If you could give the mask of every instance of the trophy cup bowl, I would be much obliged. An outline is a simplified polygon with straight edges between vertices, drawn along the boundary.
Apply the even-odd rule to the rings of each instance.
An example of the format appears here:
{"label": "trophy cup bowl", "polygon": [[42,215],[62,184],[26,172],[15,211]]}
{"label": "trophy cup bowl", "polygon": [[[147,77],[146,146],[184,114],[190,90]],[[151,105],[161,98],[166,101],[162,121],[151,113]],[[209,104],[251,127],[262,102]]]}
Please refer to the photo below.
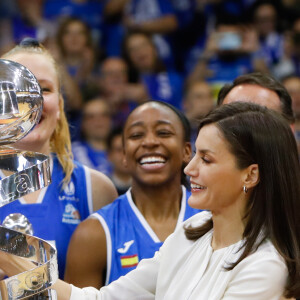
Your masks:
{"label": "trophy cup bowl", "polygon": [[[0,178],[0,208],[19,198],[46,186],[51,183],[49,158],[42,154],[33,152],[14,149],[13,144],[25,136],[39,121],[42,113],[43,103],[42,91],[36,78],[27,68],[18,63],[0,58],[0,170],[2,174]],[[56,299],[56,294],[54,290],[49,289],[58,278],[56,249],[47,242],[33,236],[30,221],[24,216],[20,214],[10,214],[0,228],[0,250],[26,259],[33,263],[36,267],[30,270],[5,279],[0,282],[0,299],[22,299],[30,297],[30,299]]]}
{"label": "trophy cup bowl", "polygon": [[33,74],[21,64],[3,59],[0,62],[0,141],[0,145],[5,145],[16,142],[30,132],[30,131],[40,119],[42,110],[43,100],[41,88]]}

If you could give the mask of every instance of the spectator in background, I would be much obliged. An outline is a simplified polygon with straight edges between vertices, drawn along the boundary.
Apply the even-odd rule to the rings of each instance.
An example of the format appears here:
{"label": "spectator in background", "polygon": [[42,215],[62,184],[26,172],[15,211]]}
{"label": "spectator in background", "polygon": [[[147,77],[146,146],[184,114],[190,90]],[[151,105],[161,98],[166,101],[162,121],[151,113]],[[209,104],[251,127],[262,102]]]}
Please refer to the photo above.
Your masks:
{"label": "spectator in background", "polygon": [[183,80],[180,74],[174,71],[167,69],[159,57],[155,45],[152,40],[151,36],[141,32],[129,32],[124,39],[124,56],[131,68],[131,80],[134,82],[143,83],[150,97],[150,98],[168,103],[180,109],[182,108],[182,97],[183,93],[182,88],[183,84]]}
{"label": "spectator in background", "polygon": [[82,92],[83,96],[85,95],[85,91],[89,89],[89,80],[93,82],[94,72],[99,61],[99,54],[98,49],[93,41],[90,29],[86,23],[78,18],[72,17],[63,20],[58,29],[57,34],[57,53],[60,63],[64,65],[67,70],[77,83]]}
{"label": "spectator in background", "polygon": [[272,72],[274,65],[278,63],[283,54],[284,44],[284,40],[283,36],[279,31],[278,16],[276,7],[273,1],[256,1],[252,8],[253,10],[253,14],[252,21],[255,29],[258,36],[259,43],[259,47],[255,55],[259,58],[265,62],[266,70]]}
{"label": "spectator in background", "polygon": [[269,108],[281,113],[288,123],[292,125],[295,120],[292,108],[292,100],[286,88],[276,79],[269,75],[257,72],[258,73],[252,73],[239,76],[230,84],[223,86],[218,95],[217,103],[218,105],[227,104],[238,101],[247,102],[252,102]]}
{"label": "spectator in background", "polygon": [[284,52],[278,63],[275,67],[273,71],[274,75],[278,78],[281,79],[292,74],[296,74],[296,75],[300,76],[300,15],[293,23],[291,29],[286,31],[285,35]]}
{"label": "spectator in background", "polygon": [[294,64],[295,72],[299,77],[300,75],[300,16],[294,21],[293,25],[292,36],[292,54],[291,56],[293,64]]}
{"label": "spectator in background", "polygon": [[139,31],[151,35],[158,50],[158,55],[168,67],[173,67],[174,63],[172,53],[172,45],[168,35],[178,28],[178,22],[171,3],[169,0],[111,0],[106,3],[105,9],[106,15],[110,16],[121,13],[122,17],[122,24],[125,33],[128,31]]}
{"label": "spectator in background", "polygon": [[295,75],[291,75],[282,79],[282,82],[285,87],[289,93],[292,99],[292,107],[296,118],[300,120],[300,76]]}
{"label": "spectator in background", "polygon": [[43,16],[53,24],[60,24],[65,18],[74,17],[78,18],[87,24],[91,30],[91,34],[95,45],[99,46],[102,44],[103,26],[103,7],[105,1],[93,0],[44,0]]}
{"label": "spectator in background", "polygon": [[97,80],[98,93],[106,100],[111,109],[114,127],[119,127],[123,125],[128,115],[136,105],[145,101],[148,97],[147,91],[143,85],[139,83],[129,83],[128,72],[128,67],[126,61],[121,58],[115,57],[107,57],[102,63],[100,69],[100,73]]}
{"label": "spectator in background", "polygon": [[191,143],[193,147],[198,134],[198,128],[200,119],[202,118],[209,112],[214,108],[215,102],[212,88],[207,82],[203,81],[194,81],[187,85],[185,92],[183,106],[184,112],[190,123],[191,127]]}
{"label": "spectator in background", "polygon": [[128,190],[131,185],[132,180],[128,170],[124,162],[124,153],[122,137],[122,129],[120,128],[113,129],[108,138],[107,144],[107,148],[108,158],[111,163],[112,167],[112,171],[110,177],[114,184],[116,188],[119,195],[124,194]]}
{"label": "spectator in background", "polygon": [[[244,24],[247,24],[248,30],[249,32],[252,25],[247,23],[249,19],[249,9],[255,0],[205,0],[198,0],[194,1],[192,0],[189,2],[194,2],[194,19],[190,25],[189,31],[184,35],[188,38],[182,40],[185,45],[191,36],[192,37],[189,48],[184,58],[184,70],[185,74],[189,74],[196,64],[203,51],[205,48],[206,42],[211,34],[215,31],[215,27],[220,16],[230,15],[233,20],[238,19]],[[181,0],[171,0],[177,2],[181,3]]]}
{"label": "spectator in background", "polygon": [[74,159],[91,168],[100,171],[109,176],[111,172],[111,165],[108,160],[107,153],[107,139],[112,128],[112,122],[110,108],[107,102],[102,98],[94,98],[84,104],[81,127],[81,140],[72,143],[72,148]]}
{"label": "spectator in background", "polygon": [[204,50],[200,56],[198,61],[193,70],[188,75],[187,81],[201,80],[205,80],[212,85],[215,93],[217,94],[219,89],[225,84],[233,81],[237,76],[251,72],[257,64],[253,60],[253,54],[257,47],[257,37],[254,31],[249,27],[240,25],[239,19],[229,15],[223,15],[218,17],[217,23],[214,31],[208,37],[206,41]]}
{"label": "spectator in background", "polygon": [[174,56],[175,62],[175,69],[179,72],[185,72],[185,67],[188,56],[191,50],[204,33],[206,29],[206,25],[211,17],[209,11],[205,10],[205,7],[208,6],[210,1],[181,0],[170,0],[173,6],[178,22],[178,26],[176,30],[171,34],[172,42],[172,51]]}
{"label": "spectator in background", "polygon": [[16,0],[15,3],[16,7],[15,12],[11,20],[11,32],[14,43],[17,44],[23,39],[27,37],[34,38],[46,45],[49,46],[48,43],[50,43],[53,38],[55,34],[55,25],[47,20],[43,16],[43,10],[44,0]]}
{"label": "spectator in background", "polygon": [[282,81],[283,84],[289,93],[292,99],[292,105],[293,111],[295,115],[295,124],[294,131],[299,153],[300,155],[300,76],[292,75],[285,77]]}
{"label": "spectator in background", "polygon": [[52,50],[59,63],[61,69],[64,74],[63,81],[67,81],[64,78],[69,78],[68,83],[72,82],[72,86],[77,89],[77,93],[72,92],[72,95],[68,95],[68,91],[73,91],[72,87],[62,91],[66,94],[66,107],[67,115],[70,126],[72,142],[73,141],[80,139],[79,132],[82,103],[89,95],[92,88],[93,90],[94,74],[98,61],[98,53],[93,41],[90,29],[85,22],[78,18],[72,17],[63,20],[63,22],[59,25],[56,38],[56,46]]}

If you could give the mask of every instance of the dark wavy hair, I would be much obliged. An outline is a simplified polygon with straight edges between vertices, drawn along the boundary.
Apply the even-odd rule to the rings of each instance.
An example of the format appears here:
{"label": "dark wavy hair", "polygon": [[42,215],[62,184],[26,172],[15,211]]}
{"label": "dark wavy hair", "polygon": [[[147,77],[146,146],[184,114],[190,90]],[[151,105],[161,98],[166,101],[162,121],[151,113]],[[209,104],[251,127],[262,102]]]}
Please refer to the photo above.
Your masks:
{"label": "dark wavy hair", "polygon": [[268,74],[264,74],[259,72],[254,72],[256,73],[251,73],[239,76],[234,80],[232,84],[227,84],[223,86],[219,92],[217,102],[218,105],[222,105],[225,98],[234,87],[245,84],[257,85],[275,92],[279,97],[282,116],[290,123],[294,123],[295,119],[292,108],[292,100],[287,90],[283,85],[283,84]]}
{"label": "dark wavy hair", "polygon": [[[242,253],[237,261],[232,263],[225,269],[231,270],[245,258],[252,253],[267,239],[271,241],[286,263],[288,270],[288,279],[285,292],[287,297],[300,297],[300,240],[299,236],[300,188],[300,172],[297,148],[294,136],[286,120],[278,113],[256,104],[240,102],[236,102],[218,107],[201,120],[199,130],[210,123],[216,125],[229,146],[229,149],[236,159],[237,167],[243,169],[254,163],[259,165],[260,181],[253,189],[246,207],[244,218],[246,223],[243,235],[245,242],[241,249]],[[186,237],[191,240],[195,240],[201,237],[213,227],[212,218],[202,226],[185,228]]]}

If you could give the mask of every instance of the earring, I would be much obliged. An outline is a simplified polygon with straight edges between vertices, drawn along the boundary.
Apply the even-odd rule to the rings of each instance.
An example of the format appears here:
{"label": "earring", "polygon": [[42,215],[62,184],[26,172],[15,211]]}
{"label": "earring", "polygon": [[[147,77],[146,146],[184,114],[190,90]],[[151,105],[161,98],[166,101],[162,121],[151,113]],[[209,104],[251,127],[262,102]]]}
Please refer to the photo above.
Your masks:
{"label": "earring", "polygon": [[249,191],[248,190],[246,186],[243,186],[243,191],[245,194]]}

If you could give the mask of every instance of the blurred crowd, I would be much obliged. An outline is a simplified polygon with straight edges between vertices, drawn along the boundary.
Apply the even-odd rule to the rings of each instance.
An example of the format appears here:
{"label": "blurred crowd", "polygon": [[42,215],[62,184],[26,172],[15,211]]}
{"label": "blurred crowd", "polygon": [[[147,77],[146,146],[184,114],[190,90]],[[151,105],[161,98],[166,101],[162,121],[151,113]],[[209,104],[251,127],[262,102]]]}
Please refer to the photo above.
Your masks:
{"label": "blurred crowd", "polygon": [[296,116],[295,131],[296,137],[300,139],[300,55],[300,0],[294,0],[154,0],[0,0],[0,55],[26,37],[35,38],[49,49],[59,63],[66,112],[69,121],[75,159],[110,176],[121,194],[130,186],[130,179],[122,165],[122,142],[121,131],[128,114],[139,104],[151,99],[159,100],[172,104],[184,112],[190,121],[195,138],[198,120],[214,107],[218,92],[223,85],[231,82],[237,76],[251,72],[269,73],[284,84],[293,98],[293,108]]}

